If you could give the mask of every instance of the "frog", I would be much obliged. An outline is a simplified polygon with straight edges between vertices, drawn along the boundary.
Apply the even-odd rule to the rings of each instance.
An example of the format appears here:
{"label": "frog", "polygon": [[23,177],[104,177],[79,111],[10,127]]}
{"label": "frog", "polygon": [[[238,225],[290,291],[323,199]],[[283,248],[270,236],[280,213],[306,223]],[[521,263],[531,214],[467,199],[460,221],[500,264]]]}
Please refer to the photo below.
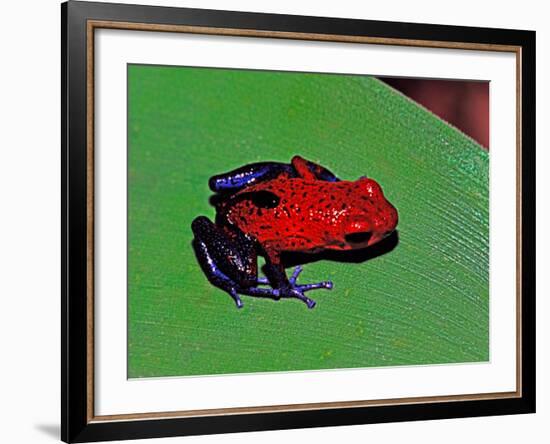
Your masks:
{"label": "frog", "polygon": [[[396,230],[399,212],[386,198],[380,185],[376,180],[363,176],[353,181],[342,180],[324,166],[295,154],[289,163],[271,161],[251,163],[230,171],[212,176],[208,181],[216,211],[214,222],[202,214],[192,221],[193,245],[200,266],[210,283],[230,294],[238,309],[243,307],[242,296],[269,298],[273,300],[290,299],[300,300],[311,310],[317,303],[305,293],[319,289],[332,290],[332,280],[298,285],[298,278],[303,269],[303,265],[297,265],[291,275],[287,276],[282,256],[286,253],[318,253],[325,250],[348,251],[368,248],[384,239]],[[264,277],[258,275],[258,256],[265,258]]]}

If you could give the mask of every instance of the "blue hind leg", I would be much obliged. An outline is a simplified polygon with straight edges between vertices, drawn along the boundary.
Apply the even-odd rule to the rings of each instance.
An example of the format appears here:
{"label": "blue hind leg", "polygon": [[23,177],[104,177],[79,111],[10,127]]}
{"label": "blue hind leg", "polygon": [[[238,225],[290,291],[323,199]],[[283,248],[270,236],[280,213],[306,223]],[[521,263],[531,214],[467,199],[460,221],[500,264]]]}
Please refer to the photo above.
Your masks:
{"label": "blue hind leg", "polygon": [[224,290],[232,297],[236,304],[237,308],[242,308],[243,304],[239,295],[237,292],[237,284],[220,270],[211,256],[205,243],[201,241],[196,241],[196,254],[209,280],[216,286]]}

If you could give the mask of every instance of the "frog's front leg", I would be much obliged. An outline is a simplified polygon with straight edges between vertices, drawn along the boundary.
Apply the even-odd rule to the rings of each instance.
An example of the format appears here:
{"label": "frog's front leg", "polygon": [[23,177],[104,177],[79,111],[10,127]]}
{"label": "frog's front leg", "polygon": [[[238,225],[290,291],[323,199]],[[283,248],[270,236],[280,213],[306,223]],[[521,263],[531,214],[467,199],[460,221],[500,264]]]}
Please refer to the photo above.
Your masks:
{"label": "frog's front leg", "polygon": [[281,262],[280,254],[277,249],[267,244],[264,248],[266,260],[266,273],[275,294],[279,298],[296,298],[304,302],[310,309],[317,305],[315,301],[305,296],[304,292],[316,289],[332,289],[333,285],[331,281],[325,281],[317,283],[297,285],[297,279],[302,270],[302,266],[297,266],[289,279]]}

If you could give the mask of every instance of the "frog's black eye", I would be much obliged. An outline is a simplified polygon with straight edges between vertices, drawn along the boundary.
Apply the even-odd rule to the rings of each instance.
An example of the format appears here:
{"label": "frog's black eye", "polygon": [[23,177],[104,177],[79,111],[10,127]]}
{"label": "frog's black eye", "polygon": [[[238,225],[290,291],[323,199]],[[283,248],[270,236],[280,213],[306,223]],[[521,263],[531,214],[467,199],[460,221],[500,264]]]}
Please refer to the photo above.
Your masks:
{"label": "frog's black eye", "polygon": [[279,205],[280,199],[277,195],[271,192],[263,190],[264,191],[258,191],[249,193],[245,193],[250,200],[256,207],[260,208],[264,208],[268,209],[277,207]]}

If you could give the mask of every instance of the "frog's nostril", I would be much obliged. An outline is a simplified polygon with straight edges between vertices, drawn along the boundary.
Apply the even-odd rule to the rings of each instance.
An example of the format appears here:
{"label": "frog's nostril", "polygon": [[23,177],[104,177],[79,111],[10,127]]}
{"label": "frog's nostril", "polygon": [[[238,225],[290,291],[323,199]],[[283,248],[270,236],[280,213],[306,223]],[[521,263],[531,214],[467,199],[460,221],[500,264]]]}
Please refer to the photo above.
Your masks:
{"label": "frog's nostril", "polygon": [[359,232],[355,233],[347,234],[345,237],[346,242],[350,244],[363,244],[368,242],[372,235],[372,232]]}

